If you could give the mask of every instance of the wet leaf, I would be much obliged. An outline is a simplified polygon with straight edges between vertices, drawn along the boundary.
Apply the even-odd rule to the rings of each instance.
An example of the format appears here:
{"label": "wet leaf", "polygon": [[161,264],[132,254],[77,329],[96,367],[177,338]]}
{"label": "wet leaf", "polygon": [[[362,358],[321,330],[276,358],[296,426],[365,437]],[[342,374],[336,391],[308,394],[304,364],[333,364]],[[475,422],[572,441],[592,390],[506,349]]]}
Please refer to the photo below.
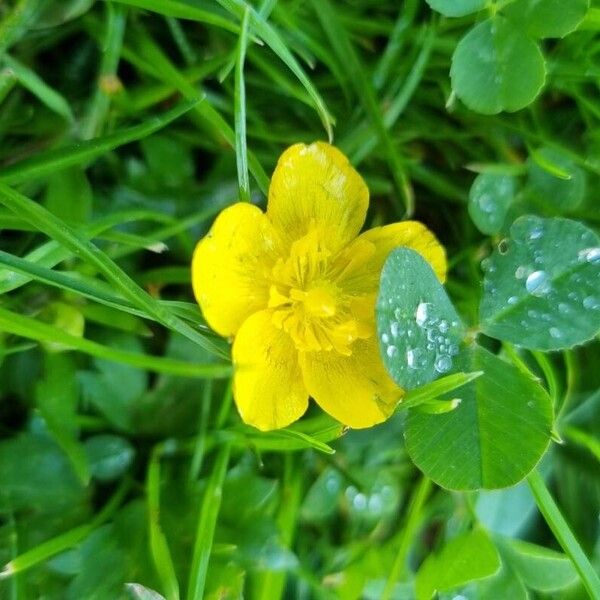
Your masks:
{"label": "wet leaf", "polygon": [[429,264],[416,252],[407,248],[399,248],[390,253],[383,269],[376,309],[377,326],[381,355],[387,370],[398,385],[407,390],[411,390],[453,370],[453,362],[464,334],[464,329],[459,317],[444,289]]}
{"label": "wet leaf", "polygon": [[484,292],[480,312],[482,329],[488,335],[528,348],[548,351],[568,348],[591,339],[600,331],[600,237],[579,222],[560,218],[546,219],[525,215],[512,224],[510,238],[502,242],[485,264]]}

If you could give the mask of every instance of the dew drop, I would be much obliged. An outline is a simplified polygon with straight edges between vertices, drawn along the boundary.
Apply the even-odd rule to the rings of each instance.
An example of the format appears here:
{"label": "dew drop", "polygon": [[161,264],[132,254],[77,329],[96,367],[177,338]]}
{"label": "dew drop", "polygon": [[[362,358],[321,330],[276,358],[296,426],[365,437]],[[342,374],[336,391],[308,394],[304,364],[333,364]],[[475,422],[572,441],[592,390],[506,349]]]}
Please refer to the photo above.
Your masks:
{"label": "dew drop", "polygon": [[541,224],[535,224],[530,231],[528,236],[529,240],[537,240],[541,238],[543,234],[543,228]]}
{"label": "dew drop", "polygon": [[361,511],[367,508],[367,498],[365,494],[359,492],[354,498],[353,501],[353,506],[356,510]]}
{"label": "dew drop", "polygon": [[388,345],[386,352],[388,357],[391,358],[395,356],[398,352],[397,346],[391,345],[389,347]]}
{"label": "dew drop", "polygon": [[520,266],[516,269],[515,273],[515,277],[518,279],[523,279],[527,274],[528,269],[524,266]]}
{"label": "dew drop", "polygon": [[499,242],[498,247],[498,251],[501,255],[505,255],[508,253],[509,247],[509,243],[507,239],[504,239]]}
{"label": "dew drop", "polygon": [[594,310],[600,308],[600,303],[596,297],[592,296],[588,296],[583,300],[583,304],[584,308]]}
{"label": "dew drop", "polygon": [[390,332],[393,338],[397,338],[399,334],[399,326],[398,322],[395,321],[390,324]]}
{"label": "dew drop", "polygon": [[565,314],[567,314],[572,311],[571,310],[570,306],[567,304],[562,302],[558,304],[558,309],[560,313]]}
{"label": "dew drop", "polygon": [[600,247],[592,247],[579,251],[578,258],[580,262],[586,262],[594,264],[600,263]]}
{"label": "dew drop", "polygon": [[545,271],[535,271],[529,275],[526,280],[526,288],[529,293],[537,297],[545,296],[550,292],[551,288],[549,277]]}
{"label": "dew drop", "polygon": [[385,344],[387,344],[389,342],[389,338],[388,334],[384,333],[383,333],[381,337],[382,342]]}
{"label": "dew drop", "polygon": [[401,320],[402,318],[402,313],[400,308],[396,308],[394,311],[394,315],[397,320]]}
{"label": "dew drop", "polygon": [[419,327],[423,327],[426,323],[429,315],[429,311],[431,306],[429,303],[424,302],[420,302],[417,307],[415,315],[415,319],[416,323]]}
{"label": "dew drop", "polygon": [[410,368],[416,368],[417,366],[418,351],[415,349],[408,349],[406,353],[406,357],[407,365]]}
{"label": "dew drop", "polygon": [[517,302],[518,298],[515,296],[510,296],[507,301],[508,304],[511,305],[515,304]]}
{"label": "dew drop", "polygon": [[450,356],[446,355],[440,355],[436,360],[434,365],[436,370],[440,373],[445,373],[449,371],[452,367],[452,360]]}
{"label": "dew drop", "polygon": [[550,335],[552,338],[557,339],[561,337],[562,335],[561,331],[556,327],[551,327],[549,330]]}
{"label": "dew drop", "polygon": [[486,213],[492,213],[495,208],[495,204],[493,198],[488,194],[482,194],[479,199],[479,205],[482,211]]}
{"label": "dew drop", "polygon": [[438,325],[438,328],[441,333],[445,333],[448,331],[449,327],[449,325],[447,321],[445,320],[441,320]]}
{"label": "dew drop", "polygon": [[452,356],[454,356],[458,354],[459,350],[458,346],[455,344],[453,344],[449,346],[449,354]]}

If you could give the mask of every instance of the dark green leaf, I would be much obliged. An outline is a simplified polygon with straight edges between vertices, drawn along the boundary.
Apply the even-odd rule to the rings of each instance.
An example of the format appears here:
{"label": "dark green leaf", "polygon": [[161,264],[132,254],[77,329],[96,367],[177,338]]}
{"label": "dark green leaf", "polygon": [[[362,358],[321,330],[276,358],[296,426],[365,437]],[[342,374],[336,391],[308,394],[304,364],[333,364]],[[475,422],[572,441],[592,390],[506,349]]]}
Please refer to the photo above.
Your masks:
{"label": "dark green leaf", "polygon": [[483,579],[492,575],[500,568],[500,559],[497,551],[490,537],[484,530],[478,528],[458,536],[446,544],[439,553],[430,555],[420,567],[416,579],[416,595],[418,600],[430,600],[436,591],[441,592],[449,591],[473,581]]}
{"label": "dark green leaf", "polygon": [[600,295],[597,290],[600,279],[600,237],[579,222],[563,219],[544,219],[526,215],[517,220],[511,228],[510,239],[503,241],[485,264],[484,294],[480,312],[483,331],[489,335],[528,348],[548,351],[571,347],[582,343],[595,336],[600,329]]}
{"label": "dark green leaf", "polygon": [[464,370],[482,370],[484,374],[459,390],[461,403],[454,411],[434,416],[415,410],[410,410],[406,425],[406,447],[413,461],[426,475],[445,488],[462,490],[483,488],[492,489],[514,485],[526,476],[538,462],[549,444],[553,418],[551,400],[539,383],[525,375],[515,367],[480,347],[474,347],[461,354],[457,362]]}

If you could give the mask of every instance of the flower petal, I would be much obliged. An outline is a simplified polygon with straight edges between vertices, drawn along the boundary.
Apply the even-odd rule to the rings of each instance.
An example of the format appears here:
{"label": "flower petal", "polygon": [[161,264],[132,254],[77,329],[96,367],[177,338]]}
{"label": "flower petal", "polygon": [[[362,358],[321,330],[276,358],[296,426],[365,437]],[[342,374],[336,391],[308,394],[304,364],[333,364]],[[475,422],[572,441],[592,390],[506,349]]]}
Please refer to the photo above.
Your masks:
{"label": "flower petal", "polygon": [[280,158],[272,177],[269,193],[267,215],[288,243],[297,240],[316,228],[328,243],[330,250],[338,250],[357,236],[364,222],[369,200],[368,188],[361,177],[338,149],[324,142],[317,142],[309,145],[297,144],[287,149]]}
{"label": "flower petal", "polygon": [[234,397],[241,416],[246,423],[263,430],[270,430],[284,427],[300,418],[306,410],[308,403],[308,394],[303,383],[296,348],[288,335],[272,323],[272,311],[266,310],[256,313],[247,319],[240,328],[235,338],[232,352],[235,369],[234,382]]}
{"label": "flower petal", "polygon": [[[401,246],[410,248],[416,251],[427,260],[442,283],[445,281],[447,267],[445,250],[431,231],[424,225],[416,221],[404,221],[380,227],[374,228],[363,233],[349,246],[340,255],[339,260],[343,261],[348,260],[345,256],[354,258],[352,263],[341,273],[338,283],[346,290],[352,293],[370,293],[377,290],[382,268],[390,252],[395,248]],[[362,257],[360,261],[355,258]]]}
{"label": "flower petal", "polygon": [[301,354],[300,358],[304,380],[307,390],[323,410],[344,424],[353,428],[365,428],[381,422],[388,418],[403,394],[403,390],[394,383],[386,372],[379,354],[375,336],[365,340],[359,339],[352,344],[352,356],[343,356],[335,352],[306,352]]}
{"label": "flower petal", "polygon": [[266,308],[268,302],[269,284],[267,280],[273,265],[278,258],[281,242],[271,223],[260,209],[248,203],[237,203],[222,211],[209,232],[196,246],[192,262],[192,282],[195,296],[209,325],[222,336],[234,335],[248,316],[259,310]]}

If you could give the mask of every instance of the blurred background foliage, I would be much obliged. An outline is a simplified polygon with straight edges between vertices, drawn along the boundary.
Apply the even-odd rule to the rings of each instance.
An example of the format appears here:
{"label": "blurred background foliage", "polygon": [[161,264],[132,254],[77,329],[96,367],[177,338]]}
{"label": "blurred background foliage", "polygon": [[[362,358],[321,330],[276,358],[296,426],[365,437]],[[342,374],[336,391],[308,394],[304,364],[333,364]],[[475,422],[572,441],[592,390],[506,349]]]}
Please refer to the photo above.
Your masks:
{"label": "blurred background foliage", "polygon": [[[575,572],[544,523],[525,484],[503,491],[456,493],[437,488],[412,466],[403,444],[404,413],[371,430],[345,432],[315,409],[289,431],[264,435],[241,425],[231,401],[228,363],[209,349],[227,347],[206,330],[190,293],[190,252],[220,209],[238,199],[235,122],[245,108],[252,199],[264,205],[269,174],[282,150],[291,143],[327,138],[326,128],[365,178],[371,191],[370,226],[412,216],[426,223],[447,247],[451,270],[447,288],[467,325],[477,327],[482,261],[515,217],[526,212],[579,219],[597,231],[600,223],[597,194],[600,171],[600,17],[595,0],[567,35],[536,41],[545,74],[530,98],[513,100],[508,68],[501,109],[527,105],[516,113],[480,114],[468,108],[469,89],[452,89],[450,70],[456,47],[497,5],[448,19],[420,0],[257,0],[248,23],[244,106],[236,98],[235,71],[245,7],[241,0],[198,2],[190,0],[5,0],[0,3],[0,181],[23,194],[11,200],[5,186],[0,217],[0,561],[0,597],[14,599],[205,598],[428,598],[437,589],[441,598],[586,598]],[[561,410],[560,437],[540,465],[564,514],[595,566],[600,565],[598,518],[600,507],[600,347],[597,342],[536,361],[530,353],[522,357],[544,379]],[[486,209],[485,192],[507,200]],[[101,251],[99,258],[86,253],[90,238]],[[498,176],[509,181],[498,194]],[[462,69],[481,68],[475,58]]]}

